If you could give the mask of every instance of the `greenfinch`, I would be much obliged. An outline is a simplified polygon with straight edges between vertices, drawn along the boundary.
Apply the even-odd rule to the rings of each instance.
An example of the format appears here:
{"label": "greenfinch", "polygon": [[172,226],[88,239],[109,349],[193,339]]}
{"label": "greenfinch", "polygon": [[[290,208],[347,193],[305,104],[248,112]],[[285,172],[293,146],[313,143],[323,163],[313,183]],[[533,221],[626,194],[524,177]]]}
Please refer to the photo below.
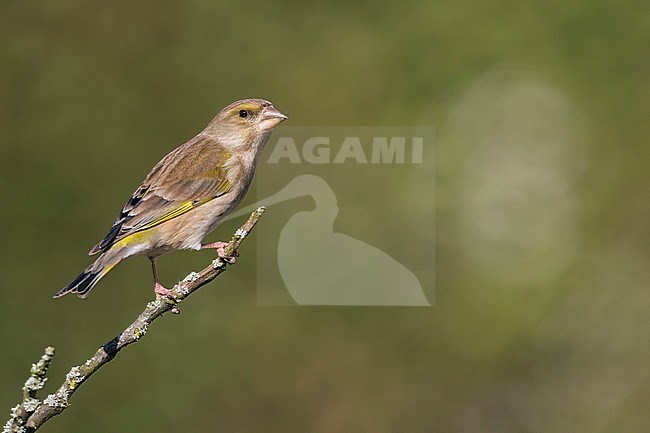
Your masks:
{"label": "greenfinch", "polygon": [[203,238],[217,227],[244,197],[252,181],[257,160],[274,127],[287,118],[268,101],[261,99],[243,99],[224,107],[202,132],[168,154],[156,164],[122,209],[106,236],[90,251],[90,255],[100,254],[97,259],[69,284],[53,297],[58,298],[71,292],[84,299],[100,279],[124,259],[131,256],[147,256],[152,264],[155,296],[170,296],[170,291],[159,283],[156,271],[156,258],[173,250],[214,248],[222,259],[232,264],[236,257],[226,255],[224,242],[202,244]]}

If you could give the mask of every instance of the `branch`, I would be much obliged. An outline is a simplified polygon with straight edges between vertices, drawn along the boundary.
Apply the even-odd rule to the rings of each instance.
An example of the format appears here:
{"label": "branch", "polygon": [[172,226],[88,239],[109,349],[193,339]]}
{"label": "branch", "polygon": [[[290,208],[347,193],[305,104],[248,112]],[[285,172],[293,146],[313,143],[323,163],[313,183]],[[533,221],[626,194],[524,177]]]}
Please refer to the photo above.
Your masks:
{"label": "branch", "polygon": [[[24,387],[22,402],[11,410],[11,417],[3,429],[3,433],[25,433],[35,431],[45,422],[64,411],[68,406],[70,397],[91,375],[114,358],[120,350],[132,343],[136,342],[145,335],[150,324],[166,312],[179,313],[177,305],[201,287],[213,280],[227,269],[227,263],[218,257],[207,267],[200,272],[192,272],[172,288],[173,300],[164,297],[148,303],[143,312],[121,333],[98,349],[94,355],[83,364],[71,368],[62,384],[57,391],[47,396],[42,402],[36,398],[36,393],[45,385],[47,371],[54,354],[54,347],[45,348],[45,353],[38,363],[32,365],[31,374]],[[265,211],[263,206],[252,213],[248,221],[236,231],[228,245],[224,249],[227,255],[233,255],[242,242],[255,226]]]}

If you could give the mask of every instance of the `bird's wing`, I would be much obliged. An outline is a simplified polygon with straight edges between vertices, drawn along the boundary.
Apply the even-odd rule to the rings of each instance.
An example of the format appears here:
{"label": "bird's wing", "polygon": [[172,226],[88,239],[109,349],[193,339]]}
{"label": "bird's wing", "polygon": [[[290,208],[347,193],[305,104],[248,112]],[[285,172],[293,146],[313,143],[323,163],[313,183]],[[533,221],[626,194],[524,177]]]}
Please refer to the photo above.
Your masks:
{"label": "bird's wing", "polygon": [[173,151],[165,157],[154,167],[145,180],[126,203],[106,236],[90,251],[91,255],[107,249],[117,242],[134,233],[148,229],[185,213],[207,202],[228,192],[232,186],[227,178],[225,164],[232,156],[214,140],[198,137]]}

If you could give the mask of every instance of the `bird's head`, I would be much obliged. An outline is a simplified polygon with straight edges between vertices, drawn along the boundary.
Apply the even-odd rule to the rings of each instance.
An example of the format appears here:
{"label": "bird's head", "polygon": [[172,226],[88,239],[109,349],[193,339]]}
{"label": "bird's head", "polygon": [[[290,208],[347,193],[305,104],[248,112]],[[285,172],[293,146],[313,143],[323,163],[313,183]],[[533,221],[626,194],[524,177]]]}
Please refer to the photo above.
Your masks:
{"label": "bird's head", "polygon": [[234,102],[222,109],[212,121],[209,126],[210,131],[215,134],[223,141],[233,145],[258,143],[263,145],[268,137],[273,128],[286,119],[288,117],[274,108],[271,102],[261,99],[245,99]]}

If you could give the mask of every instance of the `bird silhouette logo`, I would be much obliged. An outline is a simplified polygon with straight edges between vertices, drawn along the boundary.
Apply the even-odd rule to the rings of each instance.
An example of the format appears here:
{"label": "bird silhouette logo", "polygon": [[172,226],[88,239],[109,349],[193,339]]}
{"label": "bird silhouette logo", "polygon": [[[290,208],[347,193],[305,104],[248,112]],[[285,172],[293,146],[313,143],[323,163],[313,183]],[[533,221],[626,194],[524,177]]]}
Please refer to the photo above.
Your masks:
{"label": "bird silhouette logo", "polygon": [[303,196],[311,196],[315,203],[315,210],[297,212],[285,224],[280,233],[277,254],[278,269],[289,294],[298,305],[346,305],[369,306],[431,306],[416,275],[396,259],[378,248],[344,233],[334,232],[334,225],[339,210],[335,193],[324,179],[315,175],[298,175],[277,193],[230,215],[229,220],[249,213],[261,205],[272,206]]}

